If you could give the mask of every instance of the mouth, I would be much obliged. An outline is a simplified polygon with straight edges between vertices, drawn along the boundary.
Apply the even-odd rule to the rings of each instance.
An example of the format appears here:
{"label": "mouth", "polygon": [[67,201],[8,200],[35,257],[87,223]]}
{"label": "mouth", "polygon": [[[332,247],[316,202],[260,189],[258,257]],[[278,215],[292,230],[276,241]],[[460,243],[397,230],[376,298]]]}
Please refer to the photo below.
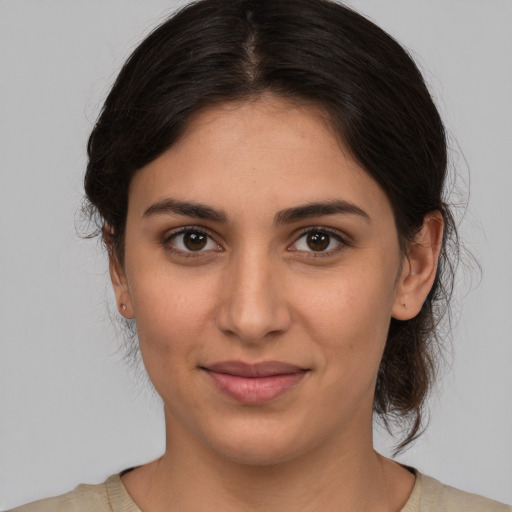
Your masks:
{"label": "mouth", "polygon": [[275,361],[267,361],[254,364],[250,364],[239,361],[224,361],[201,368],[210,378],[219,390],[231,398],[241,403],[255,405],[269,402],[293,388],[300,382],[309,370],[283,362]]}

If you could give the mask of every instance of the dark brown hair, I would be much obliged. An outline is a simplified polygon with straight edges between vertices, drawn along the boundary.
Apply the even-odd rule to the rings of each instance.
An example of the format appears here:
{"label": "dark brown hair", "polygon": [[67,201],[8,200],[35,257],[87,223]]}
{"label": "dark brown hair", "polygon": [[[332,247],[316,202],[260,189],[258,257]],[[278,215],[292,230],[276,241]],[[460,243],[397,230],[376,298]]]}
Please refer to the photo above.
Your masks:
{"label": "dark brown hair", "polygon": [[418,68],[408,54],[393,38],[367,19],[343,5],[326,0],[201,0],[185,7],[152,32],[132,54],[122,69],[108,97],[88,143],[89,161],[85,178],[85,189],[90,210],[97,218],[110,251],[122,262],[129,183],[135,172],[156,158],[179,138],[193,115],[212,104],[253,99],[267,93],[320,106],[328,115],[330,123],[353,157],[381,185],[392,205],[402,250],[419,230],[426,214],[439,210],[445,222],[443,245],[435,282],[419,314],[409,321],[391,320],[387,343],[379,371],[373,408],[388,427],[397,423],[403,427],[404,437],[398,448],[408,445],[421,431],[424,400],[434,378],[439,346],[438,325],[446,309],[452,284],[458,244],[454,222],[443,197],[447,166],[447,145],[443,124]]}

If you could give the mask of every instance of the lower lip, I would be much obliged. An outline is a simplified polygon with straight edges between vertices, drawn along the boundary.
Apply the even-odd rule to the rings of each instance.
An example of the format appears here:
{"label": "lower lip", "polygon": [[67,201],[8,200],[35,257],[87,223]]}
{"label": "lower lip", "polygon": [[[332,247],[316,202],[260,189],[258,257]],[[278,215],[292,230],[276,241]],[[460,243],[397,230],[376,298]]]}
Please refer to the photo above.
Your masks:
{"label": "lower lip", "polygon": [[217,372],[209,370],[205,370],[210,377],[220,390],[232,398],[244,404],[263,404],[279,396],[297,385],[302,379],[306,372],[302,371],[294,373],[277,375],[262,377],[245,377]]}

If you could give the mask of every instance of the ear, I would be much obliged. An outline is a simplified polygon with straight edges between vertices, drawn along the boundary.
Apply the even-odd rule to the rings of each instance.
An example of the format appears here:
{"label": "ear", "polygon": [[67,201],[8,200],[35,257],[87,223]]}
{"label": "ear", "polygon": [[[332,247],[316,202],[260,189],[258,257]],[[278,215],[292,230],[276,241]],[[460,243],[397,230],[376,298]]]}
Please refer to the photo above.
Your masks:
{"label": "ear", "polygon": [[442,246],[443,230],[443,219],[440,212],[436,211],[425,216],[422,228],[408,246],[404,257],[402,270],[397,285],[395,299],[392,310],[392,317],[398,320],[408,320],[414,318],[420,311],[435,280],[439,255]]}
{"label": "ear", "polygon": [[126,318],[133,318],[134,314],[127,282],[124,269],[118,260],[114,255],[110,254],[109,257],[109,265],[110,275],[116,300],[117,307],[120,314]]}
{"label": "ear", "polygon": [[109,263],[109,270],[115,296],[117,308],[121,315],[127,318],[133,318],[134,314],[125,271],[116,254],[113,244],[112,230],[109,226],[105,226],[103,233],[103,239],[108,249]]}

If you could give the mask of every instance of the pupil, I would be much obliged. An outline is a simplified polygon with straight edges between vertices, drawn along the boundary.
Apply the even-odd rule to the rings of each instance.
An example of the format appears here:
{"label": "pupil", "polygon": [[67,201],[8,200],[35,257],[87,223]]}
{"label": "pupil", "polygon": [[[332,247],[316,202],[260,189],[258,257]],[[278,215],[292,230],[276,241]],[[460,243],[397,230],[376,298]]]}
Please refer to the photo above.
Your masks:
{"label": "pupil", "polygon": [[184,244],[189,250],[196,251],[204,248],[207,242],[207,238],[204,234],[196,232],[189,232],[184,235]]}
{"label": "pupil", "polygon": [[307,238],[307,243],[310,248],[315,251],[320,251],[324,250],[328,247],[330,240],[330,236],[324,233],[317,232],[313,233],[310,233]]}

